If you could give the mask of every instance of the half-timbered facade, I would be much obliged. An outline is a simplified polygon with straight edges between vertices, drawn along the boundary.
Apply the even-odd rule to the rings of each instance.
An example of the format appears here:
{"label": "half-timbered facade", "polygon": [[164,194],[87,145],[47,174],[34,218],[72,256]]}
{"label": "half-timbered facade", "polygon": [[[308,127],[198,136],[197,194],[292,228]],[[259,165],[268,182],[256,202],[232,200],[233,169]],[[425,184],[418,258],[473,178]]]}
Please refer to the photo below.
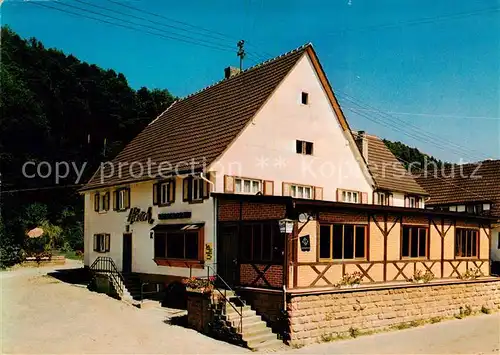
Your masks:
{"label": "half-timbered facade", "polygon": [[426,206],[434,210],[456,212],[482,216],[488,216],[492,218],[492,225],[490,251],[493,272],[500,275],[500,160],[487,160],[484,161],[430,170],[427,174],[419,177],[418,182],[430,195]]}
{"label": "half-timbered facade", "polygon": [[[91,266],[99,256],[109,257],[121,272],[138,274],[143,281],[156,280],[168,283],[192,276],[220,275],[230,286],[275,291],[284,289],[332,288],[346,274],[358,271],[363,274],[363,283],[406,282],[417,270],[430,271],[437,278],[452,278],[470,267],[475,267],[484,275],[489,274],[486,250],[489,227],[487,219],[424,210],[426,193],[405,170],[378,138],[351,130],[315,53],[311,45],[307,45],[232,76],[175,103],[134,138],[114,160],[103,165],[82,190],[85,200],[85,265]],[[280,233],[278,221],[284,218],[296,220],[296,232],[293,236]]]}

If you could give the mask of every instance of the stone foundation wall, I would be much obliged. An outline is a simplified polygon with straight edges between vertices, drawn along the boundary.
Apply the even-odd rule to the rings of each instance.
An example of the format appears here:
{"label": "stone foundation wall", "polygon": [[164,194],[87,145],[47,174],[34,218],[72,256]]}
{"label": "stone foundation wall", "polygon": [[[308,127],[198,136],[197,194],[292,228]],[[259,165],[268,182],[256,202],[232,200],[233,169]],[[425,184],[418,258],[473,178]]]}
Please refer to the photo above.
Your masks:
{"label": "stone foundation wall", "polygon": [[212,319],[212,313],[210,309],[211,300],[209,295],[204,294],[196,292],[187,292],[187,320],[188,326],[200,332],[208,332],[209,324]]}
{"label": "stone foundation wall", "polygon": [[277,321],[281,310],[283,306],[283,297],[282,293],[271,293],[251,291],[246,292],[244,291],[239,291],[244,300],[255,310],[257,314],[263,316],[263,319],[271,324]]}
{"label": "stone foundation wall", "polygon": [[330,293],[311,295],[291,295],[291,299],[287,305],[290,321],[291,344],[300,345],[317,342],[321,342],[323,338],[349,333],[351,328],[361,332],[381,330],[407,322],[429,320],[435,317],[452,317],[460,313],[460,307],[465,310],[469,305],[474,313],[480,311],[483,306],[494,312],[500,310],[500,279],[495,280],[466,281],[443,284],[410,285],[405,287],[372,289],[368,290],[357,289],[341,290]]}

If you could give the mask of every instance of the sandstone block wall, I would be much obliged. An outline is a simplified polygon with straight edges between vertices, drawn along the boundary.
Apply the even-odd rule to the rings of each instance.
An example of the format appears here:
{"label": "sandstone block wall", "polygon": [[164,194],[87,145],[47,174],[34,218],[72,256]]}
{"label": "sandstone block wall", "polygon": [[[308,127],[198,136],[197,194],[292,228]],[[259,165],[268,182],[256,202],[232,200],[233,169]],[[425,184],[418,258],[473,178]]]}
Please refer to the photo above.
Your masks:
{"label": "sandstone block wall", "polygon": [[399,288],[362,290],[357,289],[343,290],[332,293],[316,295],[292,296],[287,306],[290,324],[291,343],[300,345],[322,341],[322,337],[346,333],[352,328],[361,331],[376,331],[403,323],[414,321],[428,320],[434,317],[452,317],[460,313],[460,307],[470,306],[474,312],[480,311],[483,305],[493,311],[500,310],[500,280],[490,281],[477,281],[461,282],[438,285],[434,284],[414,285]]}

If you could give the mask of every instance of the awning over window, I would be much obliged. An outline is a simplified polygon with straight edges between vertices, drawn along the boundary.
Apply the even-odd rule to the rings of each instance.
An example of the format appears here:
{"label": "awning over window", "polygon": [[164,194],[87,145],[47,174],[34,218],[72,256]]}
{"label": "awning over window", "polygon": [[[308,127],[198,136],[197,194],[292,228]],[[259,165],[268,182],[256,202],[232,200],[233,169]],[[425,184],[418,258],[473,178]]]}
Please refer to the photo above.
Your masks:
{"label": "awning over window", "polygon": [[179,224],[159,224],[152,228],[155,232],[162,232],[183,231],[194,231],[199,229],[203,227],[205,223],[201,223],[197,223]]}

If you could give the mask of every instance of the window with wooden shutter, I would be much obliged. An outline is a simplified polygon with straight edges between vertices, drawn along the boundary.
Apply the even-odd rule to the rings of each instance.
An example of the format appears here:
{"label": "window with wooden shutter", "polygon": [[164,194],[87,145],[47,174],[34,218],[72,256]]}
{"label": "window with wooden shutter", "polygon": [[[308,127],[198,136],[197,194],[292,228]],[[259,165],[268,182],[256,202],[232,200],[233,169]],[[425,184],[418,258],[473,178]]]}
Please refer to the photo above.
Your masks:
{"label": "window with wooden shutter", "polygon": [[153,205],[158,205],[158,201],[159,201],[158,197],[159,193],[159,183],[154,183],[153,186]]}
{"label": "window with wooden shutter", "polygon": [[100,253],[109,252],[110,250],[110,234],[107,234],[102,233],[98,234],[94,234],[94,243],[93,250]]}
{"label": "window with wooden shutter", "polygon": [[265,182],[264,180],[263,194],[266,195],[274,195],[274,182],[272,181],[266,180]]}
{"label": "window with wooden shutter", "polygon": [[153,201],[156,205],[163,206],[169,205],[175,202],[176,186],[174,178],[154,184]]}
{"label": "window with wooden shutter", "polygon": [[124,207],[125,209],[129,209],[130,207],[130,190],[128,187],[125,191],[124,198]]}
{"label": "window with wooden shutter", "polygon": [[192,179],[191,177],[187,177],[183,179],[183,201],[186,202],[190,201],[191,199],[191,187]]}
{"label": "window with wooden shutter", "polygon": [[110,193],[109,191],[102,195],[102,209],[103,211],[107,211],[109,210],[110,200]]}
{"label": "window with wooden shutter", "polygon": [[[207,199],[210,197],[211,187],[212,187],[210,183],[208,182],[209,181],[203,180],[204,184],[203,189],[203,199]],[[210,173],[208,173],[206,177],[206,179],[210,181]]]}
{"label": "window with wooden shutter", "polygon": [[95,212],[99,212],[100,202],[100,195],[101,194],[98,193],[94,194],[94,210]]}
{"label": "window with wooden shutter", "polygon": [[288,183],[282,183],[282,195],[285,196],[290,196],[290,184]]}
{"label": "window with wooden shutter", "polygon": [[321,187],[314,187],[314,199],[317,200],[323,200],[323,188]]}
{"label": "window with wooden shutter", "polygon": [[110,234],[104,234],[104,250],[105,252],[109,252],[110,250]]}
{"label": "window with wooden shutter", "polygon": [[227,193],[234,193],[235,189],[234,182],[234,178],[233,176],[225,175],[224,178],[224,192]]}

